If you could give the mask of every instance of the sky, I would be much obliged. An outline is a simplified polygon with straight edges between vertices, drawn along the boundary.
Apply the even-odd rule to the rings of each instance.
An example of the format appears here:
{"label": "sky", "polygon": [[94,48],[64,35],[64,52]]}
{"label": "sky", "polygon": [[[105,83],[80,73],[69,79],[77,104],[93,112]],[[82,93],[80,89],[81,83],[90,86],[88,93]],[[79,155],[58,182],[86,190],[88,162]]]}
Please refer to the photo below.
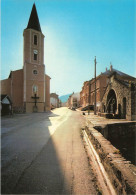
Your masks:
{"label": "sky", "polygon": [[135,0],[34,0],[1,0],[1,79],[6,79],[9,75],[9,71],[23,68],[23,31],[27,26],[33,3],[35,2],[42,31],[45,36],[44,45],[44,63],[46,67],[46,72],[51,78],[51,92],[55,92],[61,96],[69,93],[81,91],[84,81],[89,80],[94,77],[94,61],[95,55],[97,60],[97,75],[105,71],[106,67],[109,69],[111,63],[115,69],[136,77],[136,61],[135,52],[136,54],[135,45],[136,41],[134,36],[135,34],[135,23],[136,19],[135,12],[136,5],[135,4]]}

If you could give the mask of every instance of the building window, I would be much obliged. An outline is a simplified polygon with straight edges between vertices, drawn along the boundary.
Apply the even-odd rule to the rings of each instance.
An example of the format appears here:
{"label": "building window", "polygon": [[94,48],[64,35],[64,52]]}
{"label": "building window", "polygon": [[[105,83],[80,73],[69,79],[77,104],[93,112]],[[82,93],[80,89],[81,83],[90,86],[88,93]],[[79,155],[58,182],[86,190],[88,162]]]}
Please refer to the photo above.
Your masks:
{"label": "building window", "polygon": [[33,70],[33,74],[36,74],[34,75],[38,74],[37,70]]}
{"label": "building window", "polygon": [[37,35],[34,35],[34,45],[37,45]]}
{"label": "building window", "polygon": [[37,54],[34,54],[34,60],[37,60]]}
{"label": "building window", "polygon": [[33,50],[34,54],[34,60],[36,60],[37,62],[38,50]]}
{"label": "building window", "polygon": [[33,87],[33,93],[36,94],[37,94],[38,90],[38,88],[35,84]]}

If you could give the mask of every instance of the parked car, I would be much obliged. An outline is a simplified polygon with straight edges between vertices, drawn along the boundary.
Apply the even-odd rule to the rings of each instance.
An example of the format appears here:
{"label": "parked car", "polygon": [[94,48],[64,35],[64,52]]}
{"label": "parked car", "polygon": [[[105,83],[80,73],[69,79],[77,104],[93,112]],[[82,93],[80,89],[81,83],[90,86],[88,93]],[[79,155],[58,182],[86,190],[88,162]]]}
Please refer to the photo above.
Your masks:
{"label": "parked car", "polygon": [[76,110],[75,107],[72,107],[72,110]]}
{"label": "parked car", "polygon": [[89,105],[81,109],[81,111],[94,110],[94,105]]}

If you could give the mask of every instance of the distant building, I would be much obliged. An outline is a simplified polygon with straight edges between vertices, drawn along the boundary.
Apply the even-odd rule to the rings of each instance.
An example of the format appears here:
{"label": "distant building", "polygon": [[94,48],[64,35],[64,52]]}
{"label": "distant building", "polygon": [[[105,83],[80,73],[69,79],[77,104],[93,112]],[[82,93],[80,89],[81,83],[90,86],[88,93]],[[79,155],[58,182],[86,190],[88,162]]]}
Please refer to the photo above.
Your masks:
{"label": "distant building", "polygon": [[[119,79],[126,81],[135,81],[135,78],[119,71],[115,69],[114,70],[111,64],[109,71],[108,69],[107,71],[107,67],[105,72],[100,74],[100,75],[96,77],[96,107],[97,111],[100,111],[101,107],[102,98],[103,98],[106,88],[110,80],[110,76],[114,73],[116,73],[117,74]],[[89,105],[93,107],[95,102],[95,80],[94,78],[88,81],[84,82],[82,89],[80,93],[80,103],[83,108],[89,106]]]}
{"label": "distant building", "polygon": [[24,29],[23,36],[24,40],[23,55],[23,68],[19,70],[13,71],[11,71],[8,78],[4,80],[1,81],[1,94],[7,95],[12,103],[12,108],[13,112],[44,112],[42,111],[50,110],[50,78],[49,76],[45,74],[44,55],[44,36],[41,30],[41,29],[36,9],[36,8],[34,3],[31,13],[27,27],[27,28]]}
{"label": "distant building", "polygon": [[81,89],[80,96],[80,104],[83,108],[89,105],[90,105],[90,94],[88,93],[90,93],[89,89],[90,85],[90,81],[85,81],[83,84],[82,91]]}
{"label": "distant building", "polygon": [[73,91],[73,94],[69,96],[67,103],[67,106],[72,109],[72,108],[76,108],[75,109],[79,107],[80,105],[80,93],[74,93]]}
{"label": "distant building", "polygon": [[60,106],[59,101],[58,95],[55,93],[51,93],[50,95],[50,99],[51,109],[58,108]]}
{"label": "distant building", "polygon": [[59,107],[62,107],[62,102],[59,98]]}
{"label": "distant building", "polygon": [[61,105],[61,107],[67,107],[67,102],[62,102]]}

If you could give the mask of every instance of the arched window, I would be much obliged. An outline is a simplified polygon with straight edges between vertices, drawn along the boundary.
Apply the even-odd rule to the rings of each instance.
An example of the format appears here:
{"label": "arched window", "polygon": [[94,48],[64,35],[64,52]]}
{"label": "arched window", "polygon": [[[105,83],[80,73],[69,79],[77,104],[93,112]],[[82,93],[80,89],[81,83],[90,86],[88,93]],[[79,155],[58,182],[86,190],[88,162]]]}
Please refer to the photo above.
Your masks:
{"label": "arched window", "polygon": [[36,94],[37,94],[38,88],[36,85],[33,85],[33,93]]}
{"label": "arched window", "polygon": [[121,117],[121,104],[118,104],[118,113],[120,119]]}
{"label": "arched window", "polygon": [[38,50],[33,50],[34,56],[34,60],[36,60],[37,62]]}
{"label": "arched window", "polygon": [[37,60],[37,54],[34,54],[34,60]]}
{"label": "arched window", "polygon": [[123,100],[123,118],[127,119],[126,118],[126,97],[124,97]]}
{"label": "arched window", "polygon": [[115,92],[113,89],[111,89],[108,94],[107,96],[106,111],[106,112],[110,113],[115,114],[117,109],[117,100]]}

